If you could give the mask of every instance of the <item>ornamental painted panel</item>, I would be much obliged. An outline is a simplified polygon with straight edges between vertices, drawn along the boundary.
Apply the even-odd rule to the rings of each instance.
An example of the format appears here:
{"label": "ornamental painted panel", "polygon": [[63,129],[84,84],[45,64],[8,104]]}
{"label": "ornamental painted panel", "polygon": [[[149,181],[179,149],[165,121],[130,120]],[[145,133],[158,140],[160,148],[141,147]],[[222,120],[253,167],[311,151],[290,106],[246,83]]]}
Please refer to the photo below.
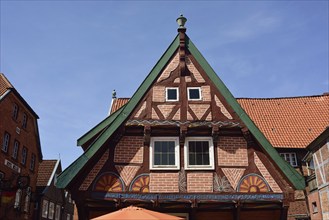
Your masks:
{"label": "ornamental painted panel", "polygon": [[135,176],[137,172],[140,168],[140,166],[132,166],[126,165],[128,166],[119,165],[117,165],[115,166],[118,172],[126,185],[127,187],[131,182],[132,180]]}
{"label": "ornamental painted panel", "polygon": [[244,168],[222,168],[223,173],[224,173],[231,185],[232,185],[233,189],[236,189],[237,186],[239,181],[243,175],[245,170],[247,170]]}
{"label": "ornamental painted panel", "polygon": [[256,174],[249,174],[241,179],[239,184],[238,186],[238,190],[239,192],[248,193],[257,193],[270,192],[269,187],[266,181],[260,176]]}
{"label": "ornamental painted panel", "polygon": [[136,192],[148,193],[149,191],[149,187],[150,179],[149,174],[142,174],[138,176],[134,178],[134,179],[131,183],[129,190],[129,191]]}
{"label": "ornamental painted panel", "polygon": [[95,182],[93,189],[93,191],[110,192],[120,192],[124,191],[124,184],[120,177],[114,173],[110,172],[106,172],[99,176]]}

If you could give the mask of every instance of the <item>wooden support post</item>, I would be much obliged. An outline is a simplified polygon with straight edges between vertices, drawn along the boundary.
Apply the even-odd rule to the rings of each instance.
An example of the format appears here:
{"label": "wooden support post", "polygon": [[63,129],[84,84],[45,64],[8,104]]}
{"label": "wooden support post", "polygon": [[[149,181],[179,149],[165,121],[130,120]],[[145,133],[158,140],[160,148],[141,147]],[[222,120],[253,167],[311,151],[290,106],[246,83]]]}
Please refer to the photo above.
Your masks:
{"label": "wooden support post", "polygon": [[241,207],[240,202],[239,200],[235,205],[235,207],[233,209],[233,219],[236,220],[240,220]]}
{"label": "wooden support post", "polygon": [[144,130],[144,146],[149,146],[150,144],[150,143],[151,127],[149,125],[145,125]]}

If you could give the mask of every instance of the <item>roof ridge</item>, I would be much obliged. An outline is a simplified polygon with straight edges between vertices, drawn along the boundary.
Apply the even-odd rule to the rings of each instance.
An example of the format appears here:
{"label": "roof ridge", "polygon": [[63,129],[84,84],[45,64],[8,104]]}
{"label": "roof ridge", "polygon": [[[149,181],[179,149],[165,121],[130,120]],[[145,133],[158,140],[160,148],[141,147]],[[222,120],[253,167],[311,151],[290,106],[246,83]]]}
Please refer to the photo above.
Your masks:
{"label": "roof ridge", "polygon": [[305,96],[307,95],[302,96],[298,96],[284,97],[271,97],[263,98],[259,98],[241,97],[235,99],[239,100],[245,99],[252,100],[265,100],[282,99],[291,99],[308,98],[324,97],[328,96],[329,98],[329,93],[325,93],[321,95],[315,95]]}

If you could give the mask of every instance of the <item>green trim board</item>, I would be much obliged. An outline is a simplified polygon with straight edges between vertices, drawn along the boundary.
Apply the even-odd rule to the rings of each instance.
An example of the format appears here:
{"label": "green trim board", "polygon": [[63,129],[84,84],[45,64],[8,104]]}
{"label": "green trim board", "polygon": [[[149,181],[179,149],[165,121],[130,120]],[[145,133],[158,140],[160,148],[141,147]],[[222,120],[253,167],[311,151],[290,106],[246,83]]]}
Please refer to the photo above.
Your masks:
{"label": "green trim board", "polygon": [[120,114],[123,109],[123,107],[119,108],[117,111],[110,115],[94,127],[81,137],[77,140],[77,144],[78,146],[82,146],[84,144],[104,129],[110,124],[111,124],[116,117]]}
{"label": "green trim board", "polygon": [[[90,158],[95,155],[100,148],[129,116],[145,94],[149,89],[152,84],[178,48],[179,44],[179,37],[178,34],[169,47],[137,90],[129,101],[117,114],[113,114],[89,131],[89,132],[77,141],[81,143],[88,141],[93,136],[103,129],[103,131],[84,153],[66,169],[62,172],[58,178],[57,186],[61,188],[67,187],[80,171],[87,163]],[[304,189],[305,185],[303,177],[286,162],[281,157],[262,133],[256,126],[241,107],[236,100],[199,51],[188,37],[186,35],[186,44],[187,48],[201,66],[220,92],[224,97],[229,105],[230,105],[267,153],[277,164],[279,167],[296,189]]]}

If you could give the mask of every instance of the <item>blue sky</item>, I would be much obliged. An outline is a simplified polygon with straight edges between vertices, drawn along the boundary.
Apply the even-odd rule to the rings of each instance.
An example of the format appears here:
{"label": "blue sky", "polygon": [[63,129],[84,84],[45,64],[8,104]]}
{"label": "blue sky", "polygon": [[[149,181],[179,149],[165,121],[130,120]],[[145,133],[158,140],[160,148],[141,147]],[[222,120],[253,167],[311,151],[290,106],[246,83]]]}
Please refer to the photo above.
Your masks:
{"label": "blue sky", "polygon": [[83,151],[76,145],[76,140],[106,117],[111,102],[112,90],[116,89],[118,97],[130,97],[135,91],[175,37],[177,33],[176,19],[182,12],[188,20],[186,24],[188,35],[235,97],[275,97],[319,95],[329,91],[328,60],[328,1],[72,1],[9,1],[1,1],[0,58],[0,69],[40,117],[39,122],[40,135],[44,159],[52,159],[61,158],[63,167],[69,166]]}

